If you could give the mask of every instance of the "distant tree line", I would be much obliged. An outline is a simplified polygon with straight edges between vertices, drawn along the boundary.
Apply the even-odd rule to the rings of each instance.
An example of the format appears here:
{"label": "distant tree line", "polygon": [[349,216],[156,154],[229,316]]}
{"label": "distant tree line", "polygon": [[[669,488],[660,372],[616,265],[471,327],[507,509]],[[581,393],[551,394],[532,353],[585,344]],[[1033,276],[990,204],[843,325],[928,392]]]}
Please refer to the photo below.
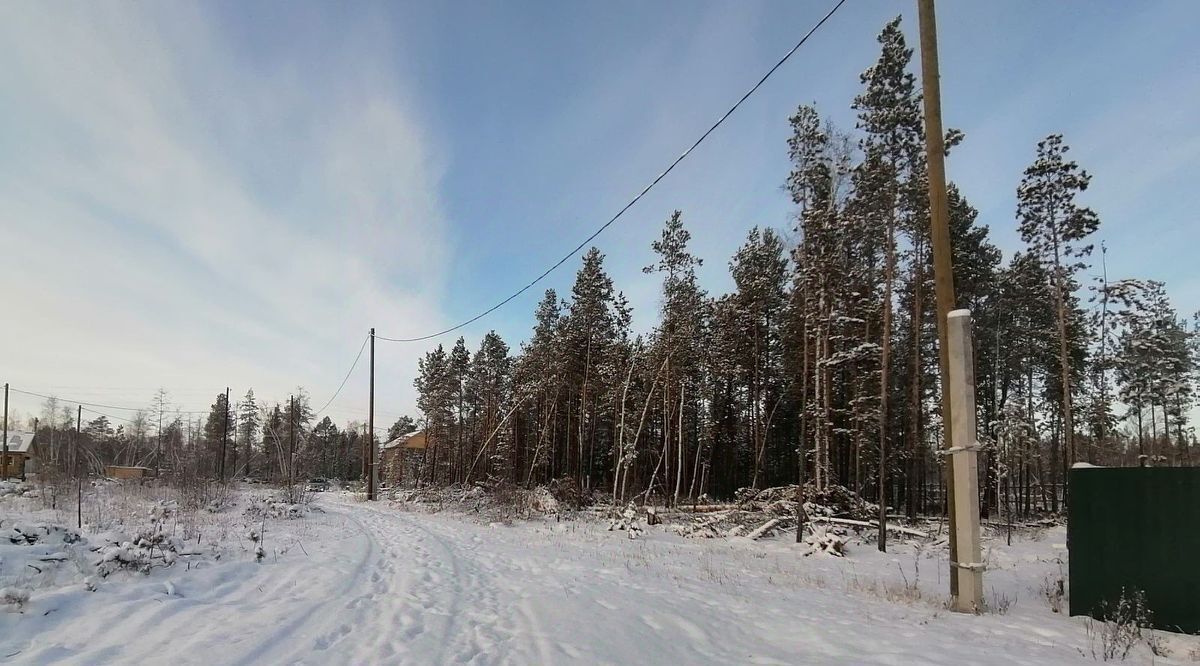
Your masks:
{"label": "distant tree line", "polygon": [[[223,452],[225,478],[232,480],[247,477],[273,481],[302,480],[312,475],[351,480],[361,478],[365,448],[365,425],[355,421],[340,429],[328,416],[315,422],[306,391],[298,388],[294,402],[259,405],[251,388],[241,399],[227,406],[225,393],[218,393],[206,416],[182,412],[172,405],[165,389],[157,392],[150,406],[127,417],[98,416],[90,409],[76,428],[79,414],[75,404],[52,397],[46,400],[37,426],[42,470],[51,475],[101,474],[105,465],[141,466],[155,469],[160,475],[219,479]],[[411,418],[404,418],[393,427],[415,427]]]}

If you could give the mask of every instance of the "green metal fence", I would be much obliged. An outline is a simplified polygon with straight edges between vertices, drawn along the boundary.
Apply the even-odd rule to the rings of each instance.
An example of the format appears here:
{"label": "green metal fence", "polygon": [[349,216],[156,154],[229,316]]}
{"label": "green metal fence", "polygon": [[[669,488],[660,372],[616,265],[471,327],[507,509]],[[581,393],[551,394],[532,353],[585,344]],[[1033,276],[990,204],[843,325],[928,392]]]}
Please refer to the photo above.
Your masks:
{"label": "green metal fence", "polygon": [[1070,615],[1096,615],[1105,602],[1113,606],[1125,592],[1143,591],[1155,628],[1200,634],[1200,468],[1161,468],[1075,468],[1070,471],[1069,532],[1068,536]]}

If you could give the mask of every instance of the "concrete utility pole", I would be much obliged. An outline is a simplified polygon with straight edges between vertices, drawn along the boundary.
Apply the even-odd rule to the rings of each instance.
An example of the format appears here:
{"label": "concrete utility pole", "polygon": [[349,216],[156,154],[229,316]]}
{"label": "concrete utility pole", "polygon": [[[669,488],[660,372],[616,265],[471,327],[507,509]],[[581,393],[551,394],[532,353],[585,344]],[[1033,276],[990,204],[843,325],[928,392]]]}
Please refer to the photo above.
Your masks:
{"label": "concrete utility pole", "polygon": [[[934,262],[936,304],[937,315],[943,442],[944,449],[953,449],[955,440],[952,428],[953,416],[949,387],[949,371],[948,314],[956,307],[948,216],[947,192],[944,162],[945,148],[941,117],[940,80],[937,47],[936,24],[933,0],[918,0],[925,133],[927,154],[932,246]],[[954,496],[955,481],[952,465],[946,465],[947,509],[949,520],[950,561],[958,562],[956,531],[957,526],[955,502],[949,499]],[[958,595],[958,581],[952,564],[950,575],[951,596]]]}
{"label": "concrete utility pole", "polygon": [[952,428],[955,446],[948,450],[955,483],[952,502],[958,523],[955,533],[958,557],[951,562],[953,576],[957,581],[957,593],[952,596],[953,610],[961,612],[979,612],[983,604],[982,572],[983,568],[980,541],[979,507],[975,396],[975,377],[970,312],[964,308],[949,313],[948,321],[950,365],[949,373],[953,420]]}
{"label": "concrete utility pole", "polygon": [[376,479],[377,475],[376,452],[374,429],[374,387],[375,365],[375,330],[372,326],[370,330],[370,354],[369,358],[370,376],[367,444],[369,457],[367,487],[367,500],[376,500],[377,488]]}
{"label": "concrete utility pole", "polygon": [[2,453],[0,453],[0,479],[8,479],[8,412],[9,390],[9,384],[5,382],[4,389],[3,437],[2,448]]}

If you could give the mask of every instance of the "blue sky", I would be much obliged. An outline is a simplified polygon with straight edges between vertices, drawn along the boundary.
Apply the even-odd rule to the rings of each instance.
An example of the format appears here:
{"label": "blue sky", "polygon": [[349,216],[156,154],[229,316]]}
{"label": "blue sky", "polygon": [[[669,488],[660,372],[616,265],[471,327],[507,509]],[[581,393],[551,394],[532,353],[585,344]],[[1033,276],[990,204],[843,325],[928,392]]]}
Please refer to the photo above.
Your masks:
{"label": "blue sky", "polygon": [[[828,9],[826,2],[780,2],[136,3],[3,3],[0,14],[0,223],[6,247],[6,326],[0,327],[3,379],[32,390],[120,405],[143,405],[161,384],[187,409],[203,409],[225,385],[275,401],[302,384],[318,406],[336,389],[369,325],[393,337],[427,333],[471,316],[534,277],[616,211],[698,136]],[[1164,279],[1181,313],[1200,309],[1200,279],[1191,267],[1197,232],[1195,183],[1200,177],[1200,46],[1194,38],[1200,5],[1192,2],[1060,2],[940,2],[939,11],[945,123],[967,133],[947,167],[1007,253],[1017,248],[1014,191],[1040,137],[1061,131],[1094,182],[1083,200],[1099,212],[1112,276]],[[672,209],[682,209],[710,292],[728,290],[727,261],[753,224],[790,229],[792,210],[785,195],[787,118],[799,103],[812,102],[847,129],[859,73],[877,58],[876,33],[896,13],[915,46],[915,3],[851,0],[743,108],[655,190],[597,240],[617,284],[635,305],[635,326],[652,326],[659,284],[639,270],[651,261],[649,244]],[[379,343],[379,410],[383,421],[412,408],[415,360],[428,346]],[[576,265],[571,261],[539,286],[464,333],[473,347],[488,328],[496,328],[514,348],[530,329],[532,308],[546,286],[568,291]],[[329,414],[343,421],[363,414],[367,379],[360,368]],[[36,405],[16,398],[17,408],[28,414]]]}

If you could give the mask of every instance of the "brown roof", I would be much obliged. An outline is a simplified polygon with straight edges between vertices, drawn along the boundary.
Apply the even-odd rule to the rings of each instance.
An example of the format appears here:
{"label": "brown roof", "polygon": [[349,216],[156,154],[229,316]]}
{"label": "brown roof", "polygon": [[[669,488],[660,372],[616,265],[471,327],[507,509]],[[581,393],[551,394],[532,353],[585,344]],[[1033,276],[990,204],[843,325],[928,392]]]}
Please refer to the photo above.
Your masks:
{"label": "brown roof", "polygon": [[425,449],[427,445],[425,432],[422,430],[418,430],[398,436],[383,445],[383,449],[405,448],[406,449]]}

